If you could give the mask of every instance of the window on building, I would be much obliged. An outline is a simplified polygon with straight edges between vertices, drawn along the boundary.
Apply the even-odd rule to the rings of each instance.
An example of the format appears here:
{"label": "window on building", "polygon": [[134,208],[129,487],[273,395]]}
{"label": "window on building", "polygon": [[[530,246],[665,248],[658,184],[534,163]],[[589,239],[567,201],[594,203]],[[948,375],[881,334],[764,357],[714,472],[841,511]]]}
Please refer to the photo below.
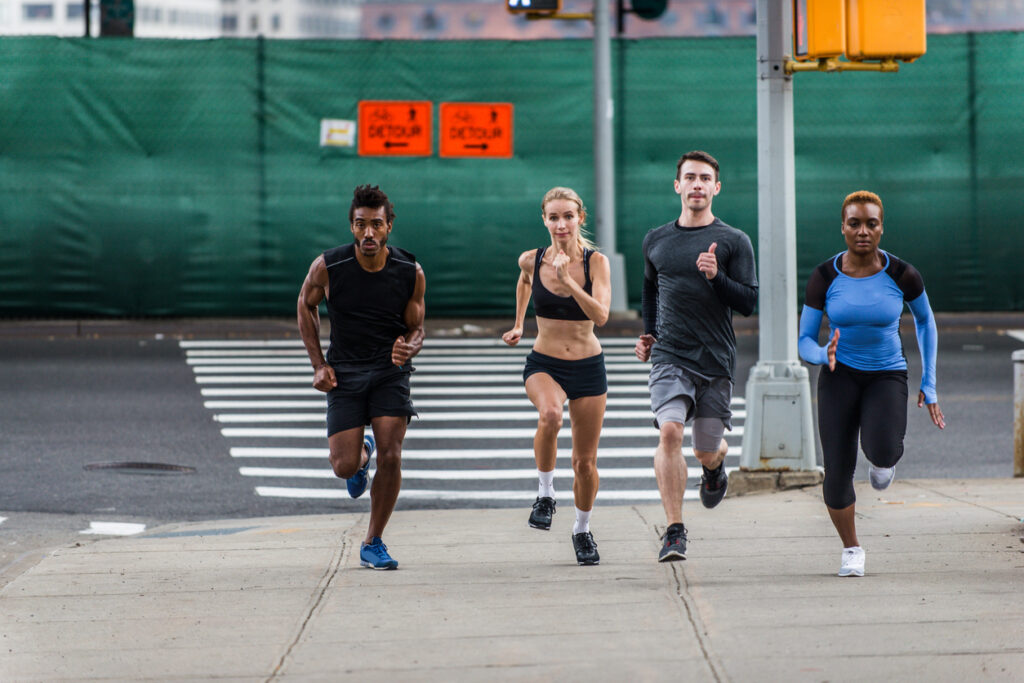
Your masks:
{"label": "window on building", "polygon": [[259,16],[254,14],[250,15],[249,22],[249,30],[252,32],[259,32]]}
{"label": "window on building", "polygon": [[281,18],[279,14],[274,14],[271,18],[271,24],[272,30],[276,32],[280,30],[281,26]]}
{"label": "window on building", "polygon": [[31,3],[22,5],[23,11],[23,18],[26,20],[52,20],[54,17],[54,5],[49,3]]}
{"label": "window on building", "polygon": [[66,5],[66,19],[70,20],[81,19],[84,15],[84,3],[80,2],[73,2]]}
{"label": "window on building", "polygon": [[237,32],[238,26],[238,19],[237,15],[224,14],[221,18],[221,27],[222,31],[232,33]]}

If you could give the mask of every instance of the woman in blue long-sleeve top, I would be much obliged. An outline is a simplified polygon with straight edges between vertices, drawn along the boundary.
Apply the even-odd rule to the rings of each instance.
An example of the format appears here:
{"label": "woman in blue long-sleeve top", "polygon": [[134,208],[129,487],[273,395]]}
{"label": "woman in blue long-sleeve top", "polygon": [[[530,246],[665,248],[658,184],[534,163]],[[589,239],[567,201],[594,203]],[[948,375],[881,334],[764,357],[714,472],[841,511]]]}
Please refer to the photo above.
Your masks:
{"label": "woman in blue long-sleeve top", "polygon": [[[907,418],[908,389],[907,365],[898,328],[905,301],[913,314],[923,367],[917,406],[926,406],[933,423],[941,430],[946,424],[937,400],[935,374],[938,334],[920,273],[912,265],[880,249],[884,214],[881,199],[872,192],[860,191],[847,196],[842,207],[842,230],[848,249],[819,265],[810,277],[800,318],[799,353],[805,362],[823,365],[818,381],[818,423],[825,469],[823,496],[828,512],[843,544],[839,576],[864,576],[864,554],[856,535],[853,478],[856,466],[858,436],[868,462],[870,484],[879,491],[890,485],[902,454]],[[817,343],[823,313],[828,314],[830,339],[824,347]]]}

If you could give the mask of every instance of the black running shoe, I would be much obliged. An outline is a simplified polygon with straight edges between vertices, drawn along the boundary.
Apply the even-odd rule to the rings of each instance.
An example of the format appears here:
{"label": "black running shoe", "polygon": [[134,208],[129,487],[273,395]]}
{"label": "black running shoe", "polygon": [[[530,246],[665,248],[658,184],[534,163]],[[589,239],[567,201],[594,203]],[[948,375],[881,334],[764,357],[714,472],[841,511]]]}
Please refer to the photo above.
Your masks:
{"label": "black running shoe", "polygon": [[555,513],[556,503],[555,499],[550,497],[537,497],[528,521],[529,526],[535,528],[545,530],[549,530],[551,526],[553,514]]}
{"label": "black running shoe", "polygon": [[704,467],[700,485],[700,499],[705,508],[713,508],[719,504],[726,494],[728,482],[728,477],[723,463],[715,470],[710,470]]}
{"label": "black running shoe", "polygon": [[577,561],[579,565],[598,565],[600,560],[597,550],[597,545],[593,538],[592,533],[588,532],[573,534],[572,539]]}
{"label": "black running shoe", "polygon": [[658,562],[668,562],[672,561],[685,560],[687,537],[686,527],[681,523],[669,525],[663,537],[664,542],[658,557]]}

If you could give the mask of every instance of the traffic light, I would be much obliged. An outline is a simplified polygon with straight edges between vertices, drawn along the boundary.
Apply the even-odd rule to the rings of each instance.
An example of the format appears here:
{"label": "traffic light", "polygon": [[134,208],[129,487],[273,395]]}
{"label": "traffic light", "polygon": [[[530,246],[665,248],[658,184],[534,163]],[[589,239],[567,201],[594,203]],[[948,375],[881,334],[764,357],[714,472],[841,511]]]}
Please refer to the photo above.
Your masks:
{"label": "traffic light", "polygon": [[926,19],[925,0],[847,0],[847,34],[846,57],[852,61],[880,59],[897,59],[908,62],[913,61],[926,52]]}
{"label": "traffic light", "polygon": [[666,11],[668,0],[632,0],[631,5],[632,12],[642,19],[652,20],[660,17]]}
{"label": "traffic light", "polygon": [[846,45],[846,0],[793,0],[794,13],[793,24],[794,48],[794,58],[798,60],[813,60],[837,57],[844,54]]}
{"label": "traffic light", "polygon": [[878,60],[893,60],[912,61],[924,54],[926,49],[926,25],[925,0],[793,0],[793,24],[794,58],[801,61],[835,58],[844,55],[851,61]]}
{"label": "traffic light", "polygon": [[561,8],[561,0],[506,0],[506,10],[512,13],[543,12],[558,12]]}

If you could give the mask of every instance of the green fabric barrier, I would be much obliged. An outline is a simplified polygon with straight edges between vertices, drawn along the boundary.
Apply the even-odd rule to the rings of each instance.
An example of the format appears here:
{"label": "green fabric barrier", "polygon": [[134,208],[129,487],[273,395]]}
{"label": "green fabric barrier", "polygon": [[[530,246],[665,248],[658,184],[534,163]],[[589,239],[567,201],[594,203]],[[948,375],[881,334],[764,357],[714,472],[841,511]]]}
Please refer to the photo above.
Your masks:
{"label": "green fabric barrier", "polygon": [[[592,57],[590,41],[408,41],[106,40],[7,37],[0,41],[0,315],[289,315],[308,265],[321,250],[349,240],[347,210],[355,184],[378,183],[393,199],[397,215],[392,241],[416,253],[427,273],[427,315],[511,315],[519,252],[547,243],[538,201],[551,185],[569,185],[595,207],[592,161]],[[887,209],[884,246],[920,268],[937,311],[1024,309],[1024,290],[1014,276],[1021,254],[1019,197],[1024,184],[1024,133],[1018,123],[1024,96],[1024,34],[930,35],[928,55],[896,73],[797,74],[794,79],[799,297],[812,266],[843,248],[838,215],[842,197],[858,188],[880,193]],[[676,158],[687,149],[704,148],[721,161],[723,189],[714,213],[757,239],[757,175],[754,42],[751,38],[620,40],[613,49],[616,138],[618,251],[625,257],[630,305],[638,308],[642,278],[641,242],[646,231],[678,216],[680,202],[671,188]],[[435,146],[431,157],[359,157],[355,148],[319,147],[320,119],[355,119],[359,100],[432,100],[435,131],[441,101],[510,102],[515,105],[515,156],[510,159],[441,159]]]}

